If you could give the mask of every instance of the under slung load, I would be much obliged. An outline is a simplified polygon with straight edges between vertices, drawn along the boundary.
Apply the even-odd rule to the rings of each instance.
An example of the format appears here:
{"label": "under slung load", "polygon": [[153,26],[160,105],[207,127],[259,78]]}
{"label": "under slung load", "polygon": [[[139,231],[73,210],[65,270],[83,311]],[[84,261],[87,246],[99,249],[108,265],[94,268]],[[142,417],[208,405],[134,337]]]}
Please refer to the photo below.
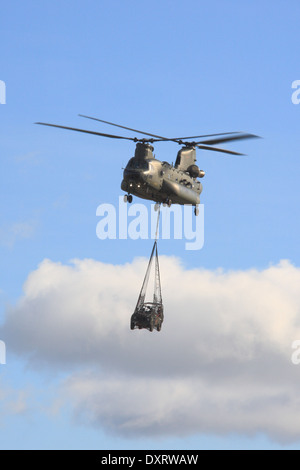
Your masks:
{"label": "under slung load", "polygon": [[[132,330],[136,328],[141,329],[147,329],[152,332],[155,329],[160,332],[164,318],[163,309],[159,263],[157,245],[157,241],[155,240],[149,261],[147,269],[140,293],[135,310],[131,318],[131,328]],[[152,268],[153,260],[154,262],[154,290],[152,302],[145,302],[146,295],[149,282],[150,273]]]}
{"label": "under slung load", "polygon": [[[160,332],[164,318],[162,298],[160,274],[157,244],[160,211],[159,207],[155,240],[149,261],[145,276],[134,313],[131,317],[130,326],[132,330],[136,328],[141,329],[147,329],[152,332],[155,329]],[[152,267],[154,261],[154,287],[152,302],[145,302]]]}

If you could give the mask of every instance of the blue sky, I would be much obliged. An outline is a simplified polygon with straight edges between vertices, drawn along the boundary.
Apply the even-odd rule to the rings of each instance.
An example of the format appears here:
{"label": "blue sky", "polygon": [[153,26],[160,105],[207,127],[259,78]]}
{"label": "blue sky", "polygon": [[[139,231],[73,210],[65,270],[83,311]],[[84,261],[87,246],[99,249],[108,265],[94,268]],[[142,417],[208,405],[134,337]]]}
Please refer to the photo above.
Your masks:
{"label": "blue sky", "polygon": [[[122,169],[134,152],[134,143],[36,126],[33,122],[42,121],[114,133],[115,128],[78,117],[80,113],[166,136],[194,135],[234,131],[251,132],[263,138],[232,143],[228,148],[246,153],[247,157],[237,157],[198,150],[198,164],[206,173],[201,201],[205,207],[205,243],[202,251],[185,251],[183,240],[160,240],[159,248],[167,267],[174,257],[180,260],[183,277],[193,270],[215,273],[219,268],[226,273],[265,273],[282,260],[289,260],[290,266],[299,267],[299,130],[300,106],[292,103],[292,81],[299,79],[299,2],[237,1],[131,1],[88,1],[12,2],[1,5],[0,48],[1,59],[0,78],[6,85],[6,105],[0,105],[1,129],[0,196],[0,318],[3,326],[0,337],[7,344],[7,364],[0,367],[3,396],[0,422],[1,448],[226,448],[299,447],[300,434],[282,430],[278,439],[257,423],[249,430],[227,423],[220,427],[190,425],[179,434],[168,425],[163,433],[155,430],[127,436],[106,425],[104,416],[98,422],[79,416],[78,401],[65,400],[66,382],[86,371],[80,360],[72,362],[49,355],[36,344],[32,346],[45,362],[31,361],[30,341],[19,346],[14,338],[20,332],[11,322],[20,315],[29,322],[34,276],[48,283],[41,263],[48,258],[56,278],[60,266],[68,268],[74,259],[103,263],[103,270],[135,265],[135,260],[150,255],[150,240],[99,240],[96,236],[96,208],[103,203],[118,204]],[[179,146],[163,142],[155,145],[156,158],[174,162]],[[298,331],[290,326],[291,336],[286,343],[287,352]],[[42,329],[47,327],[39,317],[30,317]],[[298,369],[291,369],[291,382],[296,383]],[[20,299],[25,299],[26,308],[21,312]],[[41,300],[42,284],[35,294]],[[106,366],[100,359],[102,374]],[[165,285],[170,276],[165,270]],[[138,294],[140,280],[134,288]],[[91,363],[86,368],[97,367]]]}

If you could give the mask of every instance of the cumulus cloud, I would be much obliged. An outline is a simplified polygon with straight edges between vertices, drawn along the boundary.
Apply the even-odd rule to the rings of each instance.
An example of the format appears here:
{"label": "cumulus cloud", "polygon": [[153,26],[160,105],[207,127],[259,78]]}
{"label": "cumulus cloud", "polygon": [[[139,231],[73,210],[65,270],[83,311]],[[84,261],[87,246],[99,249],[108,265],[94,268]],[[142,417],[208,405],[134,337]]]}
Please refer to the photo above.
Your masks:
{"label": "cumulus cloud", "polygon": [[74,261],[67,265],[46,260],[29,276],[24,286],[24,296],[7,313],[5,322],[0,332],[8,347],[29,360],[36,367],[54,367],[58,370],[73,370],[61,386],[61,393],[73,403],[75,415],[90,423],[124,435],[179,435],[200,432],[232,432],[249,433],[264,432],[277,439],[285,440],[300,438],[298,386],[298,370],[291,360],[293,340],[300,339],[300,269],[285,261],[262,270],[230,271],[197,269],[186,270],[175,257],[161,257],[161,267],[165,320],[161,333],[142,330],[131,331],[129,325],[148,260],[138,259],[130,264],[115,266],[88,259]]}

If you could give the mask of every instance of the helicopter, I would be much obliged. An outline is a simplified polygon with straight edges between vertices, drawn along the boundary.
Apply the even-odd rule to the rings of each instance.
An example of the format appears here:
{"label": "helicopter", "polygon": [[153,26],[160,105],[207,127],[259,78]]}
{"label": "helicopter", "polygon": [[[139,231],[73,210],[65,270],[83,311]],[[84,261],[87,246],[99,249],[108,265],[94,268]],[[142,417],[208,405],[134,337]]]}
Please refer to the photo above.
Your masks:
{"label": "helicopter", "polygon": [[[132,203],[133,196],[155,202],[156,211],[161,203],[170,207],[174,204],[194,206],[194,212],[197,217],[199,213],[200,195],[203,188],[202,184],[199,180],[205,176],[205,171],[200,169],[196,163],[196,149],[208,150],[233,155],[244,155],[237,152],[213,146],[217,144],[259,137],[253,134],[238,132],[231,132],[185,137],[168,138],[124,126],[89,116],[79,114],[79,116],[144,135],[143,138],[121,136],[65,126],[41,122],[34,123],[36,124],[48,126],[96,135],[109,138],[129,140],[136,143],[135,154],[128,162],[124,170],[121,188],[125,193],[124,202]],[[155,158],[153,143],[157,142],[175,142],[181,146],[174,165],[164,161],[160,161]]]}

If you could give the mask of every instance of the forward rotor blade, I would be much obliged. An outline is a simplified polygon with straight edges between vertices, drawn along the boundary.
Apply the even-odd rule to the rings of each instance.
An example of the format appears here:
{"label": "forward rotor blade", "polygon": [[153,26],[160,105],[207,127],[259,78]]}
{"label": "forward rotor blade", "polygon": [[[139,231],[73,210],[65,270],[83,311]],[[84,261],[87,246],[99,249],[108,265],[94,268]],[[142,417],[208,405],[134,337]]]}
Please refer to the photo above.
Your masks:
{"label": "forward rotor blade", "polygon": [[[243,134],[240,132],[230,132],[210,134],[195,136],[183,137],[169,138],[153,134],[135,129],[124,126],[103,120],[93,117],[85,115],[79,114],[80,117],[82,117],[104,123],[121,128],[156,138],[157,140],[152,140],[152,142],[160,141],[160,139],[163,141],[173,141],[181,144],[183,140],[195,139],[208,137],[223,136],[235,135],[235,137],[224,137],[220,139],[216,139],[215,143],[228,141],[233,140],[243,139],[253,137],[257,137],[250,134]],[[202,143],[206,143],[208,144],[214,140],[212,140],[201,142]],[[237,134],[241,134],[244,136],[237,136]]]}
{"label": "forward rotor blade", "polygon": [[204,145],[197,145],[197,148],[207,150],[215,151],[229,154],[233,155],[237,155],[241,156],[246,154],[239,153],[234,151],[222,149],[208,146]]}
{"label": "forward rotor blade", "polygon": [[202,141],[198,143],[204,144],[211,145],[213,145],[237,140],[241,140],[253,138],[258,138],[258,136],[251,134],[239,133],[241,134],[230,137],[224,137],[213,139]]}
{"label": "forward rotor blade", "polygon": [[134,141],[138,141],[138,139],[137,138],[133,138],[120,136],[108,134],[101,133],[93,131],[76,128],[64,126],[53,124],[46,123],[40,122],[36,122],[35,124],[43,125],[53,127],[64,129],[81,132],[101,136],[118,139],[122,139]]}
{"label": "forward rotor blade", "polygon": [[164,140],[168,140],[167,138],[149,133],[141,131],[131,128],[117,124],[102,120],[97,118],[79,114],[80,117],[82,117],[94,120],[100,122],[104,123],[121,128],[128,130],[145,135],[146,135]]}

